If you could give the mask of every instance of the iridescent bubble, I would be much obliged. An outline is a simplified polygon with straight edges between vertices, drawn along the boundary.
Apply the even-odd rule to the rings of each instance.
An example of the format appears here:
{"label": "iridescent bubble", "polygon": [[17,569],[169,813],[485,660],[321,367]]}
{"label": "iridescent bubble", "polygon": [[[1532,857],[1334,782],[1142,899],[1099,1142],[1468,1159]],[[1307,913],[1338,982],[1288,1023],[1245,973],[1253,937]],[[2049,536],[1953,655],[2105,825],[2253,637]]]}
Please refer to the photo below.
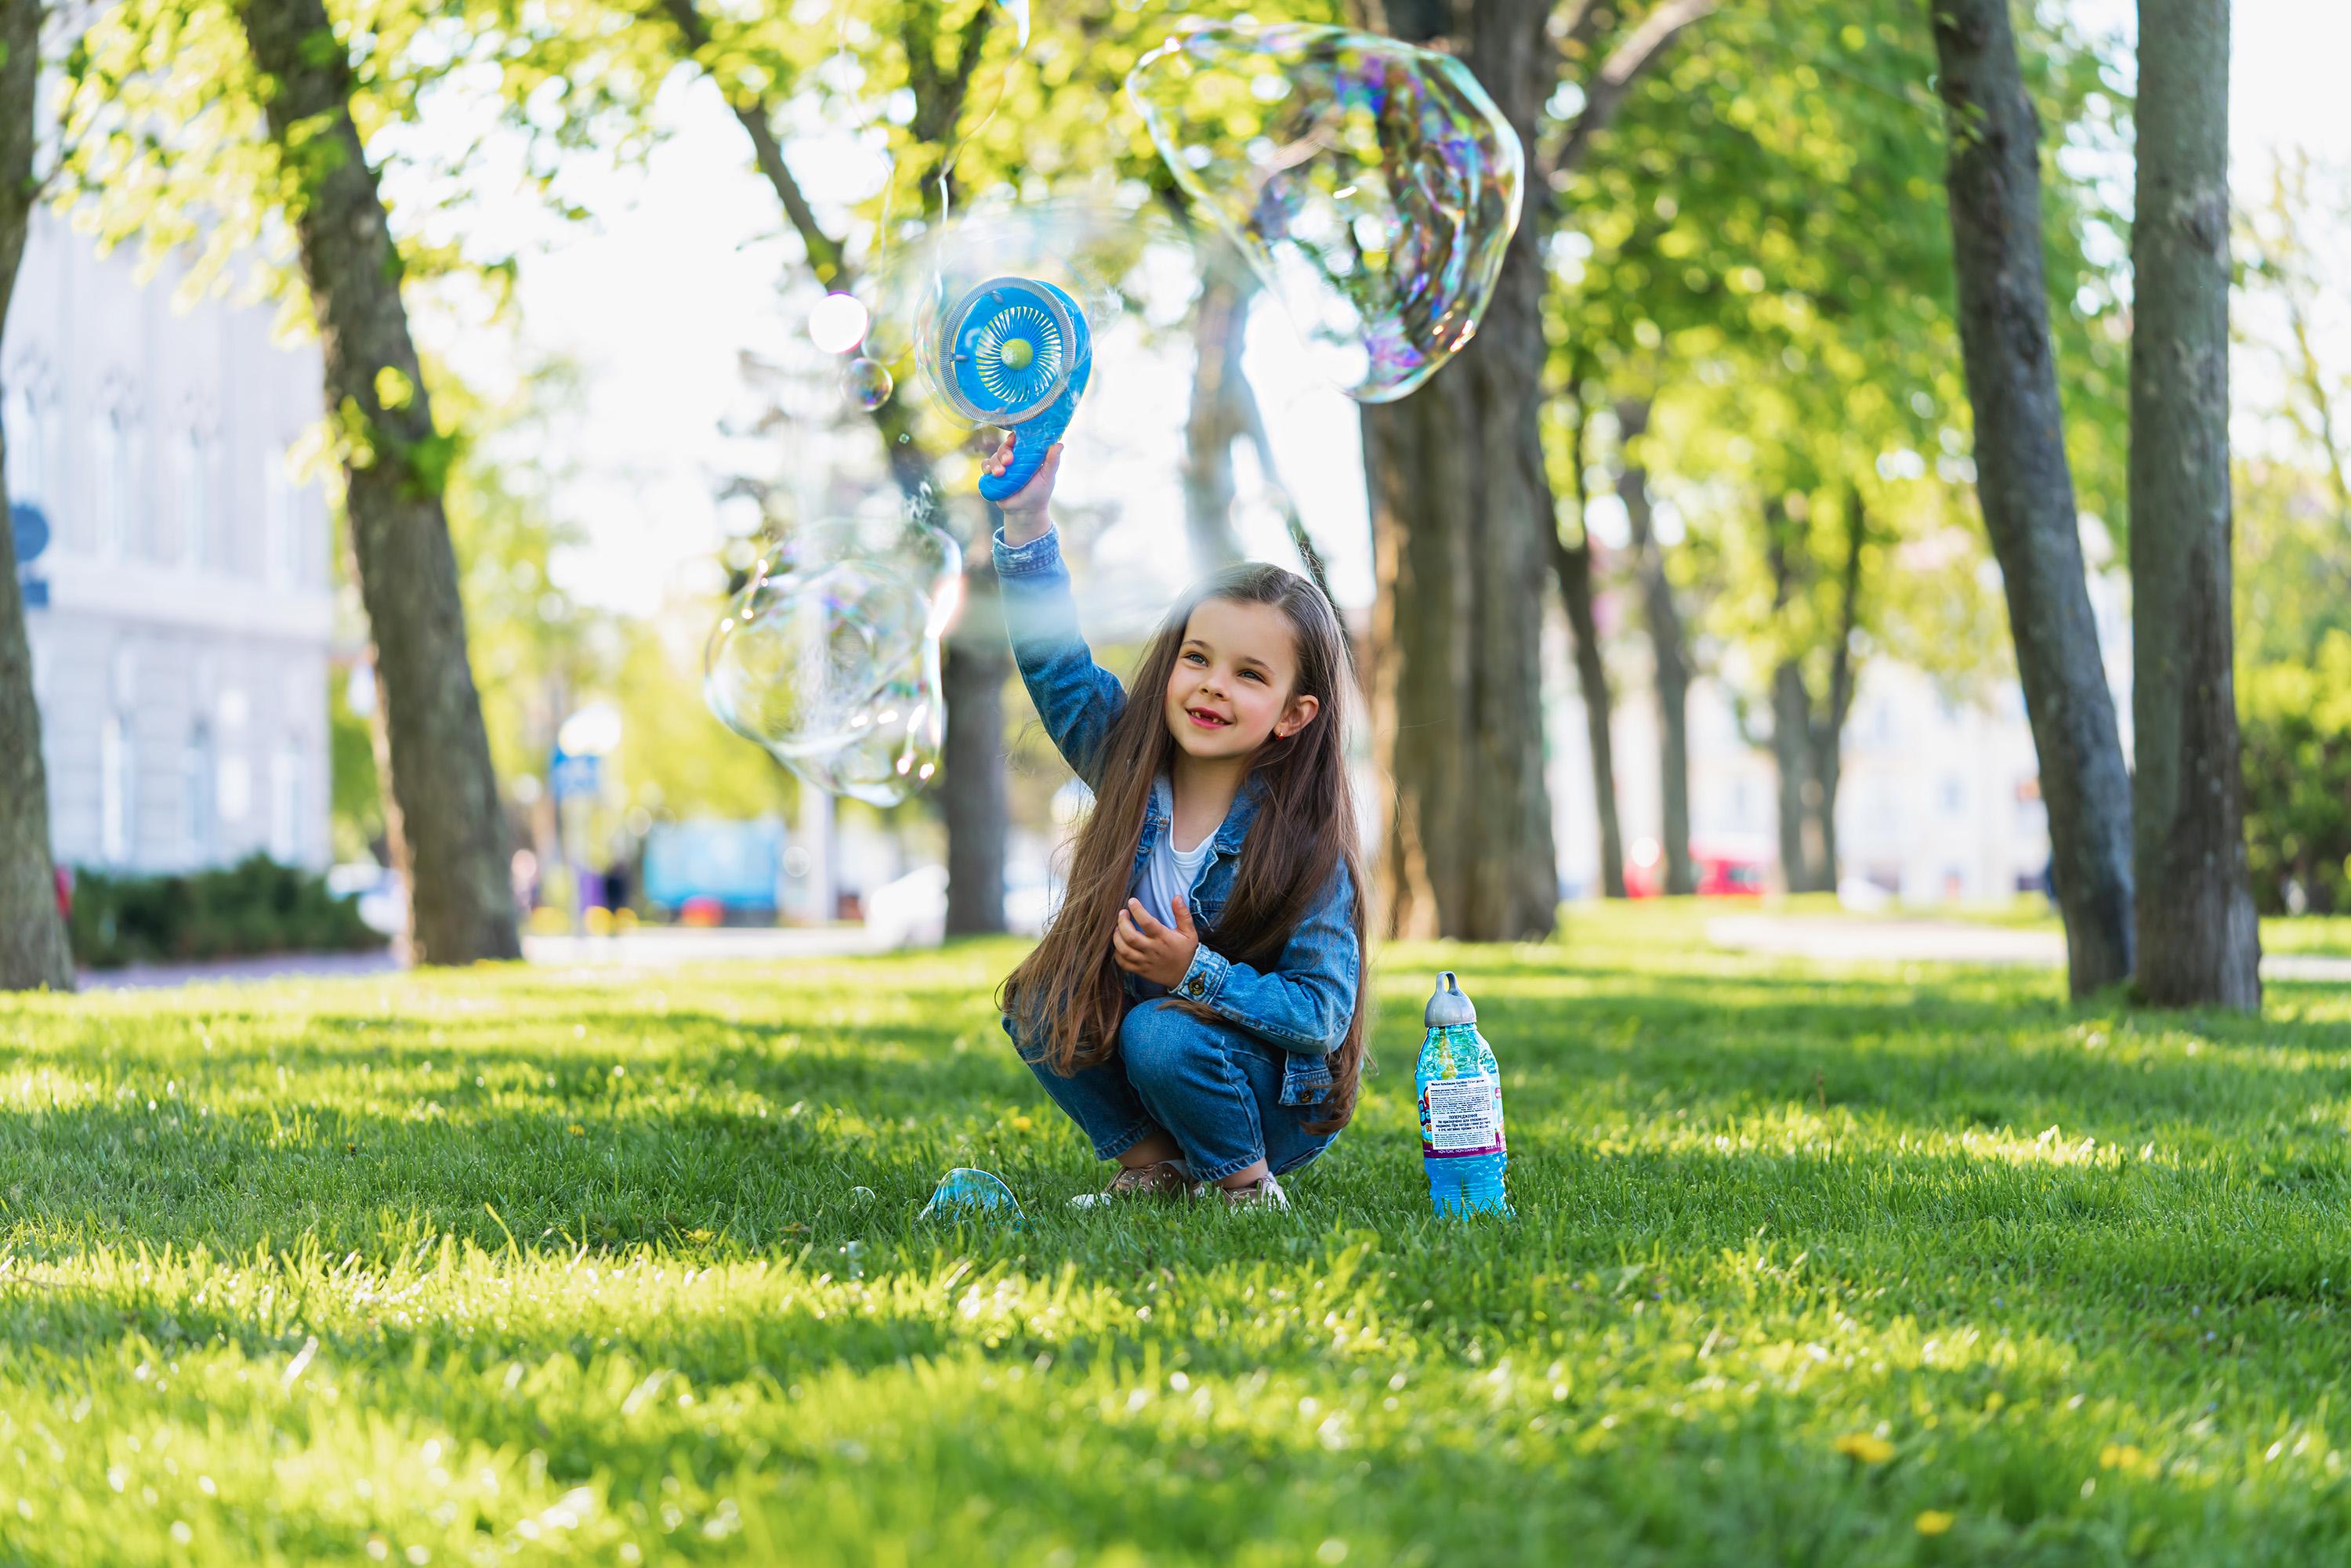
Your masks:
{"label": "iridescent bubble", "polygon": [[714,714],[820,789],[885,806],[895,805],[936,780],[944,733],[940,641],[960,601],[960,552],[951,538],[931,525],[928,498],[893,516],[879,511],[797,530],[769,549],[712,634],[705,651],[705,696]]}
{"label": "iridescent bubble", "polygon": [[888,401],[894,389],[894,378],[886,367],[870,358],[859,357],[850,361],[843,373],[843,389],[851,402],[862,411],[872,412]]}
{"label": "iridescent bubble", "polygon": [[[1087,371],[1087,402],[1100,400],[1102,385],[1099,351],[1107,335],[1128,312],[1130,299],[1148,295],[1147,275],[1164,272],[1172,261],[1189,270],[1192,247],[1172,218],[1155,209],[1102,202],[1072,200],[977,206],[897,248],[887,266],[863,277],[857,287],[872,317],[863,352],[897,373],[902,390],[919,389],[921,407],[950,433],[968,432],[976,423],[947,393],[953,379],[942,360],[944,328],[956,306],[982,284],[1010,277],[1050,284],[1072,301],[1085,319],[1087,356],[1060,365],[1062,379]],[[1087,402],[1077,412],[1081,430]]]}
{"label": "iridescent bubble", "polygon": [[1008,13],[1016,24],[1018,46],[1024,50],[1029,44],[1030,30],[1030,0],[995,0],[998,8]]}
{"label": "iridescent bubble", "polygon": [[1461,61],[1384,38],[1321,26],[1232,24],[1207,26],[1173,37],[1137,64],[1125,84],[1165,164],[1191,200],[1238,246],[1343,390],[1362,402],[1391,402],[1418,387],[1476,333],[1520,214],[1525,159],[1519,138]]}

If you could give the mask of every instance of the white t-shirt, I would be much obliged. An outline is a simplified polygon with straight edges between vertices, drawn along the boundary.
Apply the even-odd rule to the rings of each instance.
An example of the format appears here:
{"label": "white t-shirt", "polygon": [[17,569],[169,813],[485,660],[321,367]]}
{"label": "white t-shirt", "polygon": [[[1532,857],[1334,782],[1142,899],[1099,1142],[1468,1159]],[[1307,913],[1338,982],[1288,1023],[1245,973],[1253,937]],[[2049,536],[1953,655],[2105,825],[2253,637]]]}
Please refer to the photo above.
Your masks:
{"label": "white t-shirt", "polygon": [[1215,835],[1212,831],[1188,851],[1176,850],[1173,823],[1160,835],[1139,873],[1134,894],[1155,918],[1172,929],[1176,924],[1174,910],[1178,900],[1186,900],[1208,859]]}

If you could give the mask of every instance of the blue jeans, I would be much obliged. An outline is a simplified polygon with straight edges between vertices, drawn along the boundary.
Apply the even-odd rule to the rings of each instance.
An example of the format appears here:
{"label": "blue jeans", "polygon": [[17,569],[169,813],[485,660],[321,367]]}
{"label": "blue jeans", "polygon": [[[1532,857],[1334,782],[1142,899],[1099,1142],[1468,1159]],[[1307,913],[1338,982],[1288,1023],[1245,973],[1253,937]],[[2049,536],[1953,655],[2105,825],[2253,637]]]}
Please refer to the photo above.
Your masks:
{"label": "blue jeans", "polygon": [[1238,1029],[1208,1023],[1160,999],[1131,1009],[1120,1026],[1118,1051],[1108,1061],[1061,1077],[1029,1044],[1015,1043],[1050,1098],[1085,1132],[1101,1159],[1113,1159],[1154,1133],[1164,1131],[1175,1137],[1197,1181],[1215,1182],[1263,1159],[1277,1176],[1297,1169],[1321,1154],[1338,1135],[1308,1131],[1322,1111],[1320,1105],[1284,1103],[1285,1051]]}

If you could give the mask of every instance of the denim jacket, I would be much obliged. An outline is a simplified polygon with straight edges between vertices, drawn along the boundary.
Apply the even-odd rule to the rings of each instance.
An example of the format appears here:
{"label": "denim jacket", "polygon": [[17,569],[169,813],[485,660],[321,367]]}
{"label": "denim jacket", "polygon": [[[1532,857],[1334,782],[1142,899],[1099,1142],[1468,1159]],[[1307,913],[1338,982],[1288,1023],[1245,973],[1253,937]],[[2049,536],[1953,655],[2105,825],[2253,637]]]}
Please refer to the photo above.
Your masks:
{"label": "denim jacket", "polygon": [[[1262,970],[1226,958],[1203,942],[1173,990],[1286,1052],[1282,1103],[1309,1104],[1320,1102],[1332,1082],[1326,1054],[1343,1041],[1355,1010],[1361,956],[1351,917],[1353,890],[1344,864],[1288,939],[1273,969]],[[1099,787],[1100,750],[1128,697],[1118,679],[1094,663],[1079,628],[1076,606],[1055,529],[1025,545],[1009,548],[999,530],[993,544],[1005,617],[1015,660],[1041,721],[1070,766],[1091,789]],[[1262,784],[1253,777],[1244,784],[1213,839],[1210,853],[1192,888],[1188,902],[1196,928],[1210,931],[1231,894],[1241,848],[1262,796]],[[1138,876],[1161,834],[1172,831],[1173,794],[1163,779],[1152,791],[1133,869]],[[1131,1001],[1158,994],[1158,988],[1130,975],[1125,982]]]}

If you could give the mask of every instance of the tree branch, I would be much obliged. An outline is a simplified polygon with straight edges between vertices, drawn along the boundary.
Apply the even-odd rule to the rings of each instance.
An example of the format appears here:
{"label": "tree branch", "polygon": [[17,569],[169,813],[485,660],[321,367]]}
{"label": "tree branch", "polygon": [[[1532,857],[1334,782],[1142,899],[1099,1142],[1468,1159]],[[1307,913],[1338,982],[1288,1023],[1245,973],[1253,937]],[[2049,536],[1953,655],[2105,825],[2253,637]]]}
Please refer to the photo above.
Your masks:
{"label": "tree branch", "polygon": [[[1593,138],[1609,126],[1635,81],[1681,33],[1714,10],[1718,0],[1665,0],[1620,42],[1585,87],[1585,104],[1551,156],[1543,161],[1539,172],[1540,188],[1555,188],[1559,180],[1580,166]],[[1576,17],[1579,27],[1600,8],[1593,3]]]}
{"label": "tree branch", "polygon": [[[762,99],[756,95],[737,93],[720,81],[732,110],[752,141],[758,166],[775,191],[820,283],[831,290],[847,289],[853,279],[841,245],[824,230],[789,169]],[[692,56],[701,57],[713,42],[708,25],[693,0],[660,0],[665,14],[676,27]]]}

